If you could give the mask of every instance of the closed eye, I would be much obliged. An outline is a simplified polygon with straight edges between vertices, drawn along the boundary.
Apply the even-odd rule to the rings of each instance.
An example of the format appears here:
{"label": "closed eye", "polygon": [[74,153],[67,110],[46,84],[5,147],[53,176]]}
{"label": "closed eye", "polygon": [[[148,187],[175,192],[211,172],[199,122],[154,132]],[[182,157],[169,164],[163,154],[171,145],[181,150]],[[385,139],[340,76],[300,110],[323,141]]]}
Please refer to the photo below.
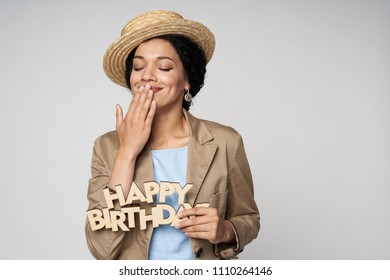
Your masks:
{"label": "closed eye", "polygon": [[168,72],[174,68],[159,68],[161,71]]}

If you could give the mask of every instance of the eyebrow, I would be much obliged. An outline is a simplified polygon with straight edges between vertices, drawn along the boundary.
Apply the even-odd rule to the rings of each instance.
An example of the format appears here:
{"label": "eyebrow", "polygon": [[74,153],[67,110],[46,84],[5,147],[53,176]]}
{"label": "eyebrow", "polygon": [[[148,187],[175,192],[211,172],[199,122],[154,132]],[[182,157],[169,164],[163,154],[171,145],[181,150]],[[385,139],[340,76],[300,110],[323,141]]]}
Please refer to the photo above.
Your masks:
{"label": "eyebrow", "polygon": [[[166,59],[170,60],[174,62],[172,58],[165,56],[159,56],[158,55],[157,60],[161,60]],[[134,60],[135,58],[142,59],[144,60],[144,57],[142,56],[136,55],[138,56],[134,56]]]}

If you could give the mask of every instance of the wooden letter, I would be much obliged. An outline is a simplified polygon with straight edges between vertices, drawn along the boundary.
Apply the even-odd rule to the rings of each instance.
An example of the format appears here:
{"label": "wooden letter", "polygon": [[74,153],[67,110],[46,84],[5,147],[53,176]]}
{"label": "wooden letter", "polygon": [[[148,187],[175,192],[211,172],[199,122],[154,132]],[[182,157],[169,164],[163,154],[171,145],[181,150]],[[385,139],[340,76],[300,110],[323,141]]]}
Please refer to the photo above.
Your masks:
{"label": "wooden letter", "polygon": [[124,222],[126,218],[125,214],[120,211],[110,211],[110,215],[112,224],[112,231],[118,231],[118,226],[124,231],[129,231],[129,227],[128,229],[124,223]]}
{"label": "wooden letter", "polygon": [[210,204],[211,203],[199,203],[195,205],[195,208],[200,207],[208,208]]}
{"label": "wooden letter", "polygon": [[103,208],[102,210],[105,226],[106,229],[108,229],[112,228],[112,223],[110,217],[110,213],[108,208]]}
{"label": "wooden letter", "polygon": [[140,211],[140,207],[125,207],[127,208],[122,208],[121,211],[127,215],[128,221],[128,227],[131,228],[135,228],[135,218],[134,220],[135,213]]}
{"label": "wooden letter", "polygon": [[87,214],[88,218],[92,231],[98,230],[104,227],[104,221],[102,217],[102,213],[100,209],[93,209],[88,211],[87,210]]}
{"label": "wooden letter", "polygon": [[[153,221],[153,214],[147,215],[146,216],[145,209],[140,209],[139,213],[140,221],[140,228],[141,230],[145,230],[146,228],[146,222],[149,221]],[[153,208],[152,211],[153,213]]]}
{"label": "wooden letter", "polygon": [[144,183],[145,192],[147,201],[148,203],[152,203],[153,201],[153,195],[158,193],[158,192],[160,188],[159,184],[156,182],[146,182],[148,183]]}
{"label": "wooden letter", "polygon": [[143,194],[135,183],[136,182],[133,182],[130,189],[129,194],[127,199],[126,204],[131,204],[134,200],[138,200],[142,202],[145,202],[146,200],[145,196]]}
{"label": "wooden letter", "polygon": [[174,192],[175,188],[173,187],[171,182],[166,182],[162,181],[161,183],[160,181],[160,193],[159,202],[161,203],[165,203],[165,199],[167,195],[169,195],[168,196]]}
{"label": "wooden letter", "polygon": [[[153,221],[153,225],[157,224],[157,226],[160,225],[168,224],[172,223],[175,217],[176,213],[174,207],[168,204],[158,204],[156,207],[159,213],[155,216]],[[169,215],[165,218],[164,217],[164,210],[168,211]]]}
{"label": "wooden letter", "polygon": [[121,185],[118,185],[114,188],[116,189],[116,193],[112,193],[111,195],[109,188],[107,188],[103,189],[103,191],[108,209],[110,209],[114,208],[113,201],[117,199],[118,199],[120,206],[126,205],[125,204],[125,199],[123,193],[123,191]]}
{"label": "wooden letter", "polygon": [[176,190],[178,194],[178,204],[183,204],[185,199],[185,194],[190,190],[193,185],[194,184],[186,184],[182,189],[180,185],[181,184],[174,183],[176,186]]}

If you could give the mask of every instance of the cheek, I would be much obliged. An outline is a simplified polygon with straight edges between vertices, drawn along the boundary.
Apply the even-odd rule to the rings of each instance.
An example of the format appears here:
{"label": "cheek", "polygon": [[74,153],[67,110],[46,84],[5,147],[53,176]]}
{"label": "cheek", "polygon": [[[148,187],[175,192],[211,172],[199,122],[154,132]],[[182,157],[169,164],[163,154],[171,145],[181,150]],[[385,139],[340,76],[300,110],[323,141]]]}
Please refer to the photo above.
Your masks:
{"label": "cheek", "polygon": [[139,78],[138,79],[137,75],[138,77],[137,72],[132,71],[131,75],[130,76],[130,84],[132,92],[133,90],[133,89],[136,83],[138,82]]}
{"label": "cheek", "polygon": [[184,77],[180,76],[182,75],[172,74],[166,74],[160,76],[160,81],[164,82],[162,83],[168,84],[172,87],[178,88],[182,88],[184,83],[185,83]]}

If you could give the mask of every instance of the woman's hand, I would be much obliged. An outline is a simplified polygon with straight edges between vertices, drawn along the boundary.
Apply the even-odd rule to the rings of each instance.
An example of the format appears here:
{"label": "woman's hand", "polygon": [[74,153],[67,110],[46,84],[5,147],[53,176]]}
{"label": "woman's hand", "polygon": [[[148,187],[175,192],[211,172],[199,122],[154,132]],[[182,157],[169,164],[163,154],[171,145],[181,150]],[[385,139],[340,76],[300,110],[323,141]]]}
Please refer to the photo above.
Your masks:
{"label": "woman's hand", "polygon": [[204,239],[208,240],[211,244],[217,244],[222,242],[227,243],[235,241],[235,236],[234,231],[232,226],[229,221],[224,220],[220,220],[217,208],[212,208],[198,207],[200,208],[195,208],[184,210],[178,213],[178,217],[182,219],[174,226],[184,232],[188,237],[195,238]]}
{"label": "woman's hand", "polygon": [[153,100],[153,93],[150,89],[149,85],[139,88],[138,92],[135,93],[133,99],[130,104],[126,115],[123,119],[123,112],[121,107],[117,104],[116,111],[116,130],[118,134],[120,144],[109,183],[110,188],[114,189],[114,186],[121,185],[125,198],[127,198],[134,175],[136,159],[141,152],[150,137],[151,129],[152,124],[156,109],[156,104]]}
{"label": "woman's hand", "polygon": [[152,123],[156,109],[156,104],[153,100],[153,91],[151,90],[149,85],[139,87],[139,91],[135,93],[133,99],[130,104],[127,113],[123,119],[123,109],[117,104],[116,111],[116,128],[119,138],[120,143],[119,152],[123,152],[129,156],[136,158],[142,150],[150,137]]}

